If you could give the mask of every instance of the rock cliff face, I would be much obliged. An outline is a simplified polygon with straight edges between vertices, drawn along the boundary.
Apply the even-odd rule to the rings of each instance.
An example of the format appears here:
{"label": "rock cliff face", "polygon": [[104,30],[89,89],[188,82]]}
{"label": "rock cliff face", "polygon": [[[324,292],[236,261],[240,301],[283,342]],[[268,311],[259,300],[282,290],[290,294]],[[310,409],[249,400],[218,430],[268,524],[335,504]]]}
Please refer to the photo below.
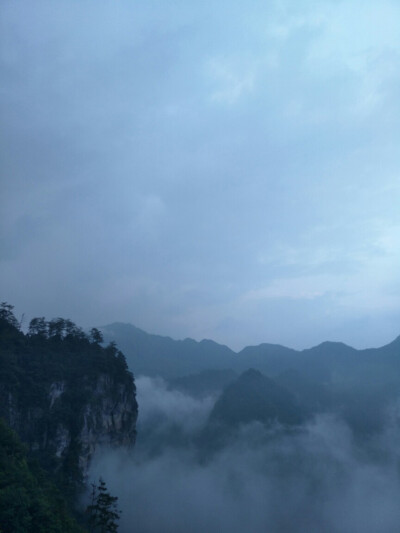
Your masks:
{"label": "rock cliff face", "polygon": [[81,450],[78,462],[85,473],[96,448],[101,445],[130,448],[134,446],[136,435],[136,423],[138,411],[136,400],[131,390],[124,385],[116,383],[107,375],[100,375],[97,381],[93,396],[83,409],[83,423],[78,438],[81,445]]}
{"label": "rock cliff face", "polygon": [[32,405],[21,409],[21,403],[16,396],[8,392],[6,406],[3,402],[2,414],[12,429],[18,433],[31,451],[39,455],[45,453],[52,455],[58,459],[58,467],[73,455],[77,455],[79,467],[85,477],[92,457],[97,448],[101,445],[130,448],[134,446],[136,434],[136,423],[138,410],[133,383],[122,383],[107,374],[100,374],[91,387],[88,383],[82,392],[81,401],[75,404],[73,414],[69,404],[73,395],[70,387],[66,381],[51,382],[45,403],[41,402],[40,407]]}

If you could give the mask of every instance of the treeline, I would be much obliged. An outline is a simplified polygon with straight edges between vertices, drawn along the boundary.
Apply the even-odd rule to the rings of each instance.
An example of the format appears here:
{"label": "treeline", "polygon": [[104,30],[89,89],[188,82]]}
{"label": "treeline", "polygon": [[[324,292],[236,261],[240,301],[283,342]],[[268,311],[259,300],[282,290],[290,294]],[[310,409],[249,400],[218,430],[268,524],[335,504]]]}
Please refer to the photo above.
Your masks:
{"label": "treeline", "polygon": [[[28,336],[31,337],[37,336],[46,339],[53,338],[57,339],[72,338],[83,341],[87,341],[98,344],[103,343],[103,337],[100,331],[96,328],[92,328],[88,335],[79,327],[69,319],[59,318],[61,317],[46,321],[45,317],[36,317],[31,320],[28,329]],[[0,306],[0,321],[9,325],[16,329],[21,330],[21,325],[16,318],[13,312],[13,306],[3,301]]]}
{"label": "treeline", "polygon": [[100,344],[104,341],[101,332],[93,327],[88,334],[68,319],[58,318],[46,321],[44,317],[31,319],[26,335],[21,331],[19,323],[13,313],[13,306],[3,302],[0,307],[0,385],[14,393],[19,390],[35,388],[40,389],[42,385],[62,379],[67,380],[73,384],[76,377],[80,382],[83,375],[87,382],[103,373],[125,382],[129,385],[132,380],[132,376],[128,369],[125,357],[113,341],[104,347]]}

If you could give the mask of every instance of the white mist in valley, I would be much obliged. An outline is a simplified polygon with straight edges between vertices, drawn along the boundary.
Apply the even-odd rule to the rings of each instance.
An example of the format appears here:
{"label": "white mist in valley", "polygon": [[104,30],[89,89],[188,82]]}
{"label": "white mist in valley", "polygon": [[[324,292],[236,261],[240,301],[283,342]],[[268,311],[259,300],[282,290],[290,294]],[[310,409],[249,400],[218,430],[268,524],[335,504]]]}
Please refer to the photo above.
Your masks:
{"label": "white mist in valley", "polygon": [[169,388],[163,380],[140,377],[137,381],[139,407],[138,436],[137,445],[132,454],[105,449],[95,457],[90,476],[96,480],[100,475],[105,479],[111,493],[119,497],[119,506],[122,511],[120,529],[122,533],[175,533],[268,532],[397,533],[400,520],[400,432],[398,426],[398,412],[394,407],[388,411],[384,430],[361,442],[344,421],[331,414],[319,414],[300,427],[289,431],[281,426],[266,427],[257,422],[243,426],[232,435],[227,445],[205,454],[199,453],[197,436],[206,423],[214,402],[214,396],[198,399]]}
{"label": "white mist in valley", "polygon": [[[140,440],[140,431],[150,426],[153,431],[160,431],[172,426],[179,426],[185,433],[191,433],[201,427],[205,422],[212,408],[215,401],[215,396],[208,396],[201,399],[197,399],[185,394],[178,390],[170,389],[165,381],[161,378],[153,378],[141,376],[135,380],[137,389],[137,399],[140,406],[140,413],[138,422],[139,442]],[[153,423],[157,419],[157,426]]]}

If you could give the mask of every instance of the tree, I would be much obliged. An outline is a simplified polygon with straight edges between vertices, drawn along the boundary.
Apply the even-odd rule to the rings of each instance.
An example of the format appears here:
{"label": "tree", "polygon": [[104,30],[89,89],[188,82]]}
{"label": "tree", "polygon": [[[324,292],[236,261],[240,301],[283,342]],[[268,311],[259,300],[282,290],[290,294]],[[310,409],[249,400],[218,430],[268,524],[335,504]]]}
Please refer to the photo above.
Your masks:
{"label": "tree", "polygon": [[101,332],[96,328],[92,328],[90,331],[90,341],[93,343],[97,344],[101,344],[103,341],[103,336]]}
{"label": "tree", "polygon": [[118,531],[118,525],[117,523],[120,518],[121,513],[117,506],[118,497],[112,496],[108,492],[105,481],[100,476],[98,485],[92,484],[91,504],[88,506],[87,511],[89,515],[89,527],[90,532],[109,533],[114,533]]}
{"label": "tree", "polygon": [[49,337],[53,337],[61,339],[65,330],[66,324],[66,320],[62,318],[55,318],[57,319],[52,319],[48,324],[48,329]]}
{"label": "tree", "polygon": [[118,352],[117,346],[115,341],[110,341],[108,345],[106,347],[106,352],[113,356],[114,357],[116,357]]}
{"label": "tree", "polygon": [[0,319],[5,321],[7,322],[18,329],[19,325],[19,324],[13,313],[14,306],[11,305],[6,302],[2,302],[0,305]]}
{"label": "tree", "polygon": [[65,335],[68,336],[75,336],[78,330],[78,327],[75,325],[76,324],[69,319],[66,319],[64,322]]}
{"label": "tree", "polygon": [[45,473],[34,461],[28,461],[27,454],[27,447],[21,443],[16,433],[9,428],[0,417],[0,533],[83,533],[83,530],[69,514],[67,508],[66,503],[56,488]]}
{"label": "tree", "polygon": [[38,318],[34,318],[30,321],[28,333],[31,336],[38,335],[45,338],[47,337],[47,324],[44,317],[36,317]]}

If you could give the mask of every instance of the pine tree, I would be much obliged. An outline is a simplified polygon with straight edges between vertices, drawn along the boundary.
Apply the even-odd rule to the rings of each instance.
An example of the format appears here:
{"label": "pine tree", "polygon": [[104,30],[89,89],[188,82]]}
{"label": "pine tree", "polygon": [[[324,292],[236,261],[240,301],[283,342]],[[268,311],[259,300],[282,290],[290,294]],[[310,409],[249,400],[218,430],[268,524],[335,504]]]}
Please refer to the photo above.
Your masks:
{"label": "pine tree", "polygon": [[91,505],[88,506],[87,510],[89,514],[89,522],[90,532],[107,533],[116,533],[118,530],[118,522],[121,512],[118,510],[117,505],[118,497],[112,496],[108,492],[105,481],[100,476],[98,485],[92,484],[92,488]]}

